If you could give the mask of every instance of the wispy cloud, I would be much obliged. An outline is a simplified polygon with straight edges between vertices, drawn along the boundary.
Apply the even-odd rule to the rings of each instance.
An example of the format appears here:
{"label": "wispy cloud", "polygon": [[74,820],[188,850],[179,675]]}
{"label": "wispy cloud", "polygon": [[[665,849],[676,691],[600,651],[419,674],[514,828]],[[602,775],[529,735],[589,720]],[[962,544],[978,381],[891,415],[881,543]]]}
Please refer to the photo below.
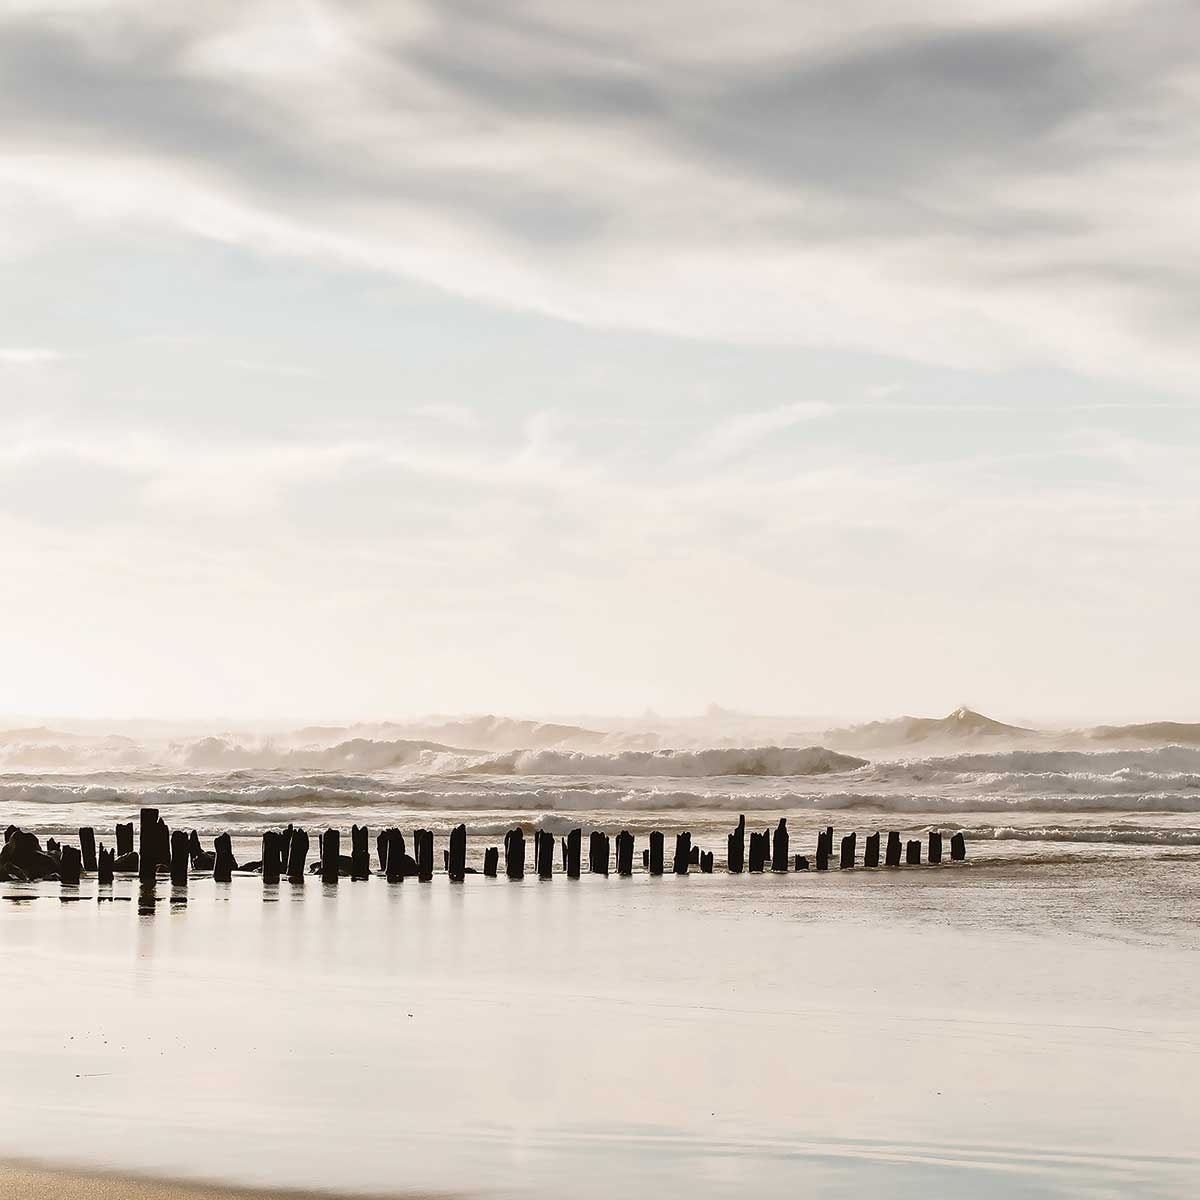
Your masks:
{"label": "wispy cloud", "polygon": [[0,347],[0,367],[41,367],[56,364],[68,357],[64,352],[45,348],[15,347]]}

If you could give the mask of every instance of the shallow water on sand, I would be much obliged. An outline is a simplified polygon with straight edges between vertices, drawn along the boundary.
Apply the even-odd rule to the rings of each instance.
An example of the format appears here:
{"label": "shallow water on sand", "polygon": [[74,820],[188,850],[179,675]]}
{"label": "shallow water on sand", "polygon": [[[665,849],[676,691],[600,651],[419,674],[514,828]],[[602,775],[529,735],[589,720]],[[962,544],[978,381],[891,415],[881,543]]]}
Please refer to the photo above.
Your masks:
{"label": "shallow water on sand", "polygon": [[77,902],[62,903],[58,885],[1,885],[0,1153],[251,1182],[368,1190],[547,1195],[840,1194],[1019,1196],[1195,1195],[1200,1187],[1195,1131],[1200,1123],[1200,858],[1130,847],[1120,858],[1089,854],[1046,865],[998,861],[896,872],[611,878],[383,882],[265,886],[255,877],[192,880],[185,899],[160,882],[154,913],[140,915],[135,882],[118,880],[107,903],[86,880]]}

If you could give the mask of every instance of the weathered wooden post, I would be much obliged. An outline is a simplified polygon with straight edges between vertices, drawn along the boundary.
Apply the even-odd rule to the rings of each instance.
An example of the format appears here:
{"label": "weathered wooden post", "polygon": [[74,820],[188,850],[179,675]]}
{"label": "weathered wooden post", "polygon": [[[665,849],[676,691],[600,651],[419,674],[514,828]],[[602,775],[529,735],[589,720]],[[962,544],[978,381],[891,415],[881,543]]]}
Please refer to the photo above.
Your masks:
{"label": "weathered wooden post", "polygon": [[506,874],[510,880],[519,880],[524,878],[526,850],[523,830],[519,827],[514,827],[505,834],[504,843]]}
{"label": "weathered wooden post", "polygon": [[214,864],[214,855],[204,851],[197,831],[193,829],[188,834],[188,851],[191,866],[193,870],[202,871],[210,871]]}
{"label": "weathered wooden post", "polygon": [[139,879],[144,884],[155,882],[158,857],[157,849],[159,816],[157,810],[152,808],[141,808],[140,813],[139,865]]}
{"label": "weathered wooden post", "polygon": [[889,831],[885,854],[885,867],[899,867],[901,859],[901,841],[899,833],[895,831]]}
{"label": "weathered wooden post", "polygon": [[623,830],[617,835],[616,844],[616,850],[617,872],[619,877],[626,877],[631,876],[632,872],[633,857],[635,842],[633,835],[627,830]]}
{"label": "weathered wooden post", "polygon": [[261,857],[262,861],[262,876],[264,885],[271,885],[278,884],[282,870],[282,851],[283,835],[276,831],[265,831],[262,837]]}
{"label": "weathered wooden post", "polygon": [[287,873],[289,881],[294,884],[304,882],[306,861],[310,846],[309,836],[305,830],[296,828],[293,832],[290,842],[287,866]]}
{"label": "weathered wooden post", "polygon": [[727,850],[727,868],[730,873],[740,873],[744,870],[745,862],[745,816],[742,814],[734,831],[728,835]]}
{"label": "weathered wooden post", "polygon": [[79,886],[82,862],[80,852],[77,847],[70,845],[63,845],[61,849],[61,857],[59,867],[60,882],[62,886]]}
{"label": "weathered wooden post", "polygon": [[610,840],[607,834],[594,830],[590,835],[589,844],[589,869],[591,873],[596,873],[607,876],[609,872],[610,852]]}
{"label": "weathered wooden post", "polygon": [[951,860],[956,862],[965,860],[966,855],[965,844],[965,839],[962,832],[956,832],[951,839]]}
{"label": "weathered wooden post", "polygon": [[448,874],[452,882],[464,882],[466,869],[466,845],[467,837],[465,824],[460,824],[451,831],[449,843]]}
{"label": "weathered wooden post", "polygon": [[351,881],[366,880],[370,877],[369,848],[369,831],[367,826],[352,825]]}
{"label": "weathered wooden post", "polygon": [[378,834],[376,840],[377,854],[381,871],[386,872],[387,866],[387,851],[392,832],[390,828],[384,828]]}
{"label": "weathered wooden post", "polygon": [[95,833],[93,827],[81,827],[78,832],[83,871],[91,873],[95,872],[97,868],[96,846]]}
{"label": "weathered wooden post", "polygon": [[566,857],[565,868],[569,878],[579,879],[581,871],[581,855],[582,833],[581,828],[574,828],[568,834],[566,840]]}
{"label": "weathered wooden post", "polygon": [[938,831],[929,831],[928,860],[929,864],[940,864],[942,857],[942,834]]}
{"label": "weathered wooden post", "polygon": [[841,839],[840,860],[839,869],[851,869],[855,868],[856,852],[856,833],[852,832]]}
{"label": "weathered wooden post", "polygon": [[699,865],[702,874],[713,874],[714,855],[712,851],[701,851],[699,857]]}
{"label": "weathered wooden post", "polygon": [[567,869],[567,838],[563,835],[560,840],[561,844],[561,870],[565,872]]}
{"label": "weathered wooden post", "polygon": [[102,886],[111,885],[114,879],[114,857],[113,852],[109,850],[101,843],[98,854],[98,884]]}
{"label": "weathered wooden post", "polygon": [[434,865],[434,839],[432,831],[422,829],[414,830],[414,854],[418,870],[419,881],[426,882],[432,880]]}
{"label": "weathered wooden post", "polygon": [[653,831],[649,836],[648,865],[649,873],[653,876],[662,876],[664,867],[664,836],[661,831]]}
{"label": "weathered wooden post", "polygon": [[293,824],[289,823],[284,830],[280,832],[278,854],[281,874],[285,873],[290,857],[290,845],[295,832]]}
{"label": "weathered wooden post", "polygon": [[678,875],[687,875],[691,859],[691,833],[686,831],[677,834],[673,863],[673,872]]}
{"label": "weathered wooden post", "polygon": [[485,849],[483,867],[483,872],[485,877],[496,878],[498,871],[499,851],[497,847],[493,846]]}
{"label": "weathered wooden post", "polygon": [[225,832],[216,836],[214,843],[214,855],[213,878],[216,883],[230,883],[231,875],[237,864],[232,852],[232,843],[230,835]]}
{"label": "weathered wooden post", "polygon": [[776,829],[772,846],[772,864],[771,868],[773,872],[787,872],[789,864],[789,835],[787,827],[786,818],[781,818]]}
{"label": "weathered wooden post", "polygon": [[650,852],[648,848],[644,848],[642,852],[642,865],[644,870],[649,870]]}
{"label": "weathered wooden post", "polygon": [[535,833],[535,861],[538,878],[544,880],[552,880],[553,870],[554,838],[549,832],[538,829]]}
{"label": "weathered wooden post", "polygon": [[134,852],[134,829],[133,822],[116,824],[116,857],[119,858]]}
{"label": "weathered wooden post", "polygon": [[175,830],[171,836],[171,847],[170,876],[172,885],[179,887],[186,887],[188,882],[189,859],[187,834],[181,830]]}
{"label": "weathered wooden post", "polygon": [[909,840],[907,844],[906,861],[907,865],[920,865],[922,844],[920,840]]}
{"label": "weathered wooden post", "polygon": [[157,826],[157,866],[169,869],[171,862],[171,831],[164,818],[160,817]]}
{"label": "weathered wooden post", "polygon": [[320,859],[322,882],[328,884],[335,884],[339,881],[340,867],[340,831],[336,829],[328,829],[320,838]]}
{"label": "weathered wooden post", "polygon": [[871,868],[877,868],[879,864],[880,850],[880,835],[878,831],[866,836],[864,854],[864,867]]}
{"label": "weathered wooden post", "polygon": [[828,862],[831,852],[831,834],[827,831],[819,831],[815,857],[815,866],[817,871],[826,871],[828,867]]}
{"label": "weathered wooden post", "polygon": [[762,845],[761,836],[758,832],[751,831],[750,836],[748,858],[748,872],[757,874],[763,870],[765,855]]}
{"label": "weathered wooden post", "polygon": [[794,859],[794,869],[796,872],[809,870],[809,864],[806,856],[796,855]]}

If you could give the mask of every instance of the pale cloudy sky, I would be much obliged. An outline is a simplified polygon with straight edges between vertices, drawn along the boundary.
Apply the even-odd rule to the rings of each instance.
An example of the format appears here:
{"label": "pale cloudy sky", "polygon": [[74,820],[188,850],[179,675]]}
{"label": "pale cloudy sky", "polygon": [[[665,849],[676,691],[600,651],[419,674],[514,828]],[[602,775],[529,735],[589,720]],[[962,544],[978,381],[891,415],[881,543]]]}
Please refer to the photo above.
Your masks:
{"label": "pale cloudy sky", "polygon": [[12,714],[388,716],[435,711],[692,711],[710,701],[759,711],[881,714],[975,705],[1005,715],[1200,716],[1195,612],[1200,595],[1200,12],[1193,1],[882,0],[505,0],[148,3],[141,0],[6,0],[0,16],[0,711]]}

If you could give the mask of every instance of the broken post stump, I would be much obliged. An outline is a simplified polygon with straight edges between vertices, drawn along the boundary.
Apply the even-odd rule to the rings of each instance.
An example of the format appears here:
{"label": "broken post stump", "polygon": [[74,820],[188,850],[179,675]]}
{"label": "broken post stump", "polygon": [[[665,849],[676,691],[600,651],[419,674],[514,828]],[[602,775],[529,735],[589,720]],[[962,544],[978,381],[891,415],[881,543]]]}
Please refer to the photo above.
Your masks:
{"label": "broken post stump", "polygon": [[965,845],[965,839],[963,833],[959,832],[953,835],[951,839],[951,861],[964,861],[966,856]]}
{"label": "broken post stump", "polygon": [[498,869],[499,851],[497,847],[493,846],[485,849],[483,867],[483,873],[485,877],[493,878],[497,877]]}
{"label": "broken post stump", "polygon": [[447,868],[449,876],[452,882],[464,882],[466,869],[466,845],[467,837],[465,824],[460,824],[452,830],[450,835]]}
{"label": "broken post stump", "polygon": [[864,866],[870,868],[877,868],[879,864],[880,848],[880,835],[878,831],[867,836],[865,841],[864,858]]}
{"label": "broken post stump", "polygon": [[60,881],[62,886],[79,886],[82,862],[80,852],[74,845],[63,845],[61,849],[61,858],[59,868]]}
{"label": "broken post stump", "polygon": [[634,836],[627,830],[623,830],[616,838],[616,856],[618,876],[631,876],[632,872],[634,845]]}
{"label": "broken post stump", "polygon": [[139,878],[142,883],[154,883],[158,859],[157,852],[158,830],[159,817],[157,809],[143,807],[140,811],[139,852]]}
{"label": "broken post stump", "polygon": [[702,874],[709,874],[713,873],[714,855],[712,851],[701,851],[699,854],[699,866]]}
{"label": "broken post stump", "polygon": [[322,881],[327,884],[336,884],[339,878],[340,838],[340,832],[336,829],[328,829],[320,838],[320,860]]}
{"label": "broken post stump", "polygon": [[920,840],[910,840],[907,842],[906,857],[906,865],[920,865],[922,844]]}
{"label": "broken post stump", "polygon": [[264,885],[278,883],[282,870],[282,851],[283,835],[275,831],[265,831],[262,836],[261,858],[262,862],[262,876]]}
{"label": "broken post stump", "polygon": [[895,831],[889,831],[885,854],[885,867],[899,867],[901,858],[901,841],[899,833]]}
{"label": "broken post stump", "polygon": [[505,833],[504,844],[506,875],[511,880],[520,880],[524,877],[526,851],[524,834],[522,829],[517,826]]}
{"label": "broken post stump", "polygon": [[728,835],[727,850],[727,868],[730,873],[740,873],[744,870],[745,860],[745,816],[742,814],[734,831]]}
{"label": "broken post stump", "polygon": [[95,872],[97,868],[96,843],[94,828],[88,827],[81,827],[78,832],[82,864],[82,869],[86,872]]}
{"label": "broken post stump", "polygon": [[928,858],[929,864],[940,864],[942,857],[942,836],[940,832],[936,831],[929,831]]}
{"label": "broken post stump", "polygon": [[187,834],[181,830],[175,830],[171,836],[171,847],[170,876],[172,885],[186,887],[188,880],[189,859]]}
{"label": "broken post stump", "polygon": [[102,885],[112,885],[114,878],[114,854],[101,843],[98,853],[97,871],[98,883]]}
{"label": "broken post stump", "polygon": [[304,829],[295,829],[291,835],[287,865],[287,873],[289,881],[293,883],[303,883],[306,866],[306,861],[310,846],[309,836]]}
{"label": "broken post stump", "polygon": [[649,866],[649,858],[650,852],[648,848],[644,848],[642,852],[642,868],[648,870]]}
{"label": "broken post stump", "polygon": [[654,876],[662,876],[664,867],[664,836],[661,831],[652,831],[649,837],[648,866],[649,873]]}
{"label": "broken post stump", "polygon": [[213,878],[215,882],[226,883],[231,882],[231,875],[237,864],[232,852],[232,843],[230,835],[226,833],[221,833],[214,840],[214,855]]}
{"label": "broken post stump", "polygon": [[544,880],[552,879],[553,870],[554,837],[548,832],[539,829],[535,834],[535,861],[538,878]]}
{"label": "broken post stump", "polygon": [[158,821],[156,842],[157,856],[157,866],[169,870],[171,863],[171,831],[164,818],[160,817]]}
{"label": "broken post stump", "polygon": [[580,828],[575,828],[569,832],[565,841],[566,849],[565,869],[569,878],[579,879],[581,871],[581,856],[582,832]]}
{"label": "broken post stump", "polygon": [[677,834],[673,863],[673,870],[676,875],[687,875],[692,858],[691,833],[686,831]]}
{"label": "broken post stump", "polygon": [[116,857],[119,858],[134,852],[134,829],[133,822],[116,824]]}
{"label": "broken post stump", "polygon": [[594,830],[590,835],[589,844],[589,872],[608,876],[611,851],[610,839],[607,834]]}
{"label": "broken post stump", "polygon": [[414,832],[414,856],[418,871],[418,879],[424,883],[432,879],[434,867],[434,840],[432,831],[417,828]]}
{"label": "broken post stump", "polygon": [[787,872],[789,863],[789,835],[787,827],[786,818],[780,818],[772,844],[771,868],[773,872]]}
{"label": "broken post stump", "polygon": [[809,868],[809,864],[807,858],[801,855],[796,855],[794,859],[794,870],[798,872],[801,871],[807,871]]}
{"label": "broken post stump", "polygon": [[352,825],[351,838],[351,881],[366,880],[370,877],[369,831],[367,826]]}
{"label": "broken post stump", "polygon": [[855,868],[856,850],[856,833],[852,832],[841,839],[839,869],[851,869]]}

